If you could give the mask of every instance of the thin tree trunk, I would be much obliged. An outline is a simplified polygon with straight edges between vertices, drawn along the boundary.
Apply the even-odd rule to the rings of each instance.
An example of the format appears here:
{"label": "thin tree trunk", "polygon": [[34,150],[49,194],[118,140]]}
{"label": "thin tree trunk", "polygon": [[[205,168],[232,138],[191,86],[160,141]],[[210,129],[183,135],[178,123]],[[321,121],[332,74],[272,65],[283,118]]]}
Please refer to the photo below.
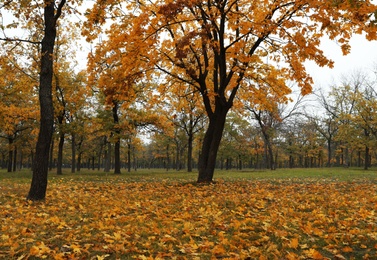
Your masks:
{"label": "thin tree trunk", "polygon": [[71,150],[72,155],[71,162],[71,173],[75,173],[76,167],[76,141],[75,134],[72,134],[71,139],[72,137]]}
{"label": "thin tree trunk", "polygon": [[135,148],[133,145],[132,150],[133,165],[134,171],[137,171],[137,160],[136,155]]}
{"label": "thin tree trunk", "polygon": [[327,167],[331,167],[331,161],[332,151],[331,146],[332,142],[330,138],[329,138],[327,142],[328,157],[327,162]]}
{"label": "thin tree trunk", "polygon": [[369,166],[369,156],[370,158],[369,153],[369,147],[367,146],[365,146],[365,159],[364,170],[368,170]]}
{"label": "thin tree trunk", "polygon": [[7,172],[12,172],[13,155],[13,138],[8,138],[8,163]]}
{"label": "thin tree trunk", "polygon": [[49,170],[53,170],[52,169],[54,166],[53,161],[53,157],[54,143],[54,139],[52,138],[50,147],[49,158]]}
{"label": "thin tree trunk", "polygon": [[77,172],[80,172],[82,165],[82,163],[81,165],[83,151],[82,151],[83,135],[82,137],[81,135],[80,140],[76,146],[76,150],[78,151],[77,161],[76,166]]}
{"label": "thin tree trunk", "polygon": [[270,144],[269,136],[268,139],[265,139],[266,141],[267,150],[268,154],[268,165],[271,170],[275,170],[276,169],[275,164],[273,152],[271,142]]}
{"label": "thin tree trunk", "polygon": [[61,131],[59,136],[58,153],[57,169],[57,173],[58,175],[62,175],[62,171],[63,157],[63,150],[65,139],[65,135],[63,131]]}
{"label": "thin tree trunk", "polygon": [[180,169],[180,164],[181,166],[180,159],[180,149],[178,141],[176,144],[176,159],[175,166],[177,167],[175,167],[178,172]]}
{"label": "thin tree trunk", "polygon": [[114,148],[114,174],[121,174],[120,152],[120,133],[119,124],[118,107],[118,103],[116,102],[113,103],[112,114],[113,114],[114,130],[116,140]]}
{"label": "thin tree trunk", "polygon": [[170,162],[169,149],[169,144],[167,144],[166,151],[166,171],[169,171],[170,166]]}
{"label": "thin tree trunk", "polygon": [[107,149],[105,151],[105,165],[104,170],[105,172],[109,172],[111,168],[111,143],[109,142],[107,142]]}
{"label": "thin tree trunk", "polygon": [[131,172],[131,145],[129,142],[127,146],[128,148],[127,152],[127,156],[128,166],[127,164],[128,168],[128,172]]}
{"label": "thin tree trunk", "polygon": [[114,149],[114,174],[121,174],[121,170],[120,157],[120,140],[118,139],[115,144]]}
{"label": "thin tree trunk", "polygon": [[192,172],[192,161],[193,145],[193,135],[191,132],[188,137],[188,150],[187,154],[188,152],[187,161],[187,166],[188,172]]}
{"label": "thin tree trunk", "polygon": [[13,172],[16,172],[17,168],[17,146],[14,146],[13,152],[14,150],[13,161]]}
{"label": "thin tree trunk", "polygon": [[[101,142],[100,147],[98,154],[98,165],[97,170],[99,171],[101,167],[101,162],[103,147],[105,144],[106,143],[102,144]],[[105,138],[105,143],[106,141],[106,136]],[[94,171],[94,168],[93,169]]]}
{"label": "thin tree trunk", "polygon": [[77,172],[80,172],[81,168],[82,153],[83,152],[79,152],[78,154],[77,161],[77,168],[76,166]]}

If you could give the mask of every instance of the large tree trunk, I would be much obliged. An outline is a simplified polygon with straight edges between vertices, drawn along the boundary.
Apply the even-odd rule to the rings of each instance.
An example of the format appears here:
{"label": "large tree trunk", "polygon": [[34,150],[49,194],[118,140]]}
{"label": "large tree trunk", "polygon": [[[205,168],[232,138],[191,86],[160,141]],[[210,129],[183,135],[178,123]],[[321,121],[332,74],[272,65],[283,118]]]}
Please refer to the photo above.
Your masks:
{"label": "large tree trunk", "polygon": [[213,181],[214,171],[216,163],[217,154],[221,141],[226,119],[227,112],[229,111],[229,108],[218,106],[214,114],[209,117],[209,125],[204,137],[202,147],[201,153],[199,159],[199,173],[197,183],[209,183]]}
{"label": "large tree trunk", "polygon": [[36,149],[35,159],[33,167],[33,173],[31,185],[27,198],[35,201],[40,200],[44,200],[46,195],[49,157],[49,150],[52,138],[53,131],[54,115],[52,97],[53,58],[53,52],[56,35],[56,20],[60,17],[62,8],[66,1],[62,0],[59,4],[56,15],[55,12],[55,1],[50,1],[44,0],[44,21],[45,25],[44,32],[44,36],[42,41],[41,56],[39,92],[40,110],[40,126]]}

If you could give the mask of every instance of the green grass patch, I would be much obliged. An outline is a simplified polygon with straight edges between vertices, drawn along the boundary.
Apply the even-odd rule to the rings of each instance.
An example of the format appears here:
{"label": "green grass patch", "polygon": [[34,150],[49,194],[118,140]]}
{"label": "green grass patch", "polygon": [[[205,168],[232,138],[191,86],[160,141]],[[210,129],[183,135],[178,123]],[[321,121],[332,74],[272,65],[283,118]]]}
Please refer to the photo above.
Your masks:
{"label": "green grass patch", "polygon": [[[331,167],[333,168],[292,168],[278,169],[273,171],[265,169],[261,170],[250,169],[238,170],[215,170],[214,179],[227,180],[288,180],[292,179],[297,180],[305,180],[309,179],[316,180],[341,181],[358,181],[362,180],[377,181],[377,168],[371,168],[368,170],[357,168]],[[139,169],[136,171],[127,172],[124,168],[120,175],[116,175],[112,171],[108,172],[84,169],[79,172],[71,173],[69,169],[63,169],[63,175],[57,175],[55,170],[49,171],[49,180],[54,181],[62,179],[69,179],[81,181],[107,181],[116,180],[137,181],[149,181],[172,180],[188,181],[189,182],[196,181],[198,174],[196,170],[192,172],[160,169]],[[18,182],[30,182],[32,175],[31,169],[23,169],[23,170],[9,173],[4,170],[0,170],[0,181],[6,179],[12,179]]]}

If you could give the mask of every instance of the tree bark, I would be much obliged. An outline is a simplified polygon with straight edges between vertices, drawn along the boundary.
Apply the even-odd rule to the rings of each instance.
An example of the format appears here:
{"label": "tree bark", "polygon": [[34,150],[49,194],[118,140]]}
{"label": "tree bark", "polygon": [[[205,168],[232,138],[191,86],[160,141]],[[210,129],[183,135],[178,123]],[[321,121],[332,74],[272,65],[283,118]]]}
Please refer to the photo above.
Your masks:
{"label": "tree bark", "polygon": [[76,137],[74,133],[72,133],[71,138],[72,136],[71,151],[72,155],[71,164],[71,173],[75,173],[76,169],[76,142],[75,137]]}
{"label": "tree bark", "polygon": [[52,170],[53,166],[54,168],[53,161],[53,157],[54,143],[54,139],[52,138],[50,147],[49,158],[49,170]]}
{"label": "tree bark", "polygon": [[193,133],[190,133],[188,137],[188,149],[187,156],[188,154],[187,159],[187,166],[188,172],[192,172],[192,161],[193,145]]}
{"label": "tree bark", "polygon": [[364,170],[368,170],[369,166],[369,158],[370,160],[369,156],[370,158],[369,151],[369,147],[367,146],[365,146],[365,159]]}
{"label": "tree bark", "polygon": [[127,162],[128,160],[127,167],[128,167],[127,170],[129,172],[131,172],[131,145],[132,144],[128,143],[127,148]]}
{"label": "tree bark", "polygon": [[166,171],[169,171],[170,166],[170,162],[169,147],[170,147],[169,144],[167,144],[166,149],[166,163],[165,168],[166,166]]}
{"label": "tree bark", "polygon": [[269,134],[266,132],[269,130],[264,130],[266,129],[262,130],[262,135],[263,133],[265,143],[267,150],[267,160],[268,168],[271,170],[275,170],[275,164],[273,152]]}
{"label": "tree bark", "polygon": [[114,101],[112,110],[114,125],[114,131],[116,140],[114,150],[114,174],[121,174],[120,154],[120,133],[119,124],[118,107],[118,103]]}
{"label": "tree bark", "polygon": [[36,149],[31,186],[28,194],[27,199],[35,201],[44,200],[46,195],[49,157],[49,150],[52,138],[53,131],[54,115],[52,97],[53,58],[53,53],[56,35],[56,23],[61,14],[61,10],[65,4],[66,0],[61,0],[57,8],[57,12],[55,15],[55,1],[44,0],[44,22],[45,26],[44,31],[44,36],[42,42],[39,89],[40,113],[40,126]]}
{"label": "tree bark", "polygon": [[7,172],[12,172],[13,155],[14,154],[13,151],[13,138],[8,138],[8,159]]}
{"label": "tree bark", "polygon": [[59,137],[58,152],[57,169],[57,175],[62,175],[62,171],[63,157],[63,150],[65,139],[65,135],[63,131],[61,129]]}
{"label": "tree bark", "polygon": [[331,145],[332,145],[332,141],[330,137],[327,141],[327,148],[328,152],[327,163],[327,167],[331,167],[332,150]]}
{"label": "tree bark", "polygon": [[80,172],[82,164],[81,166],[81,164],[83,151],[82,151],[83,135],[82,137],[81,135],[80,140],[75,147],[75,151],[78,150],[77,161],[76,166],[77,172]]}
{"label": "tree bark", "polygon": [[81,150],[78,154],[77,161],[77,168],[76,166],[77,172],[79,172],[81,171],[81,164],[82,158],[82,154]]}
{"label": "tree bark", "polygon": [[199,173],[197,181],[199,183],[210,183],[213,181],[214,171],[216,163],[217,154],[221,141],[226,119],[227,111],[228,113],[230,106],[228,109],[227,107],[218,105],[213,115],[209,116],[209,125],[206,131],[203,141],[201,152],[199,159]]}
{"label": "tree bark", "polygon": [[110,172],[111,166],[111,151],[112,145],[111,147],[111,142],[108,142],[106,138],[105,144],[106,142],[107,148],[105,151],[104,158],[105,156],[104,168],[104,172]]}

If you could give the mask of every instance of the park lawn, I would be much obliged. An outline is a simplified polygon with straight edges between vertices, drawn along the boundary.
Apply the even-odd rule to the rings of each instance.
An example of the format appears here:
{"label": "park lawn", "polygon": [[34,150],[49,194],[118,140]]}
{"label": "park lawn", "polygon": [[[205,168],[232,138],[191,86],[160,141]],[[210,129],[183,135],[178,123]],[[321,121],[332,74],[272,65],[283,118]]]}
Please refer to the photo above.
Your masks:
{"label": "park lawn", "polygon": [[147,170],[117,175],[86,171],[79,174],[50,175],[46,201],[37,203],[24,200],[30,185],[30,173],[26,171],[15,173],[0,172],[0,258],[7,259],[217,259],[377,259],[377,174],[375,170],[366,171],[355,169],[332,168],[328,169],[303,169],[268,171],[219,171],[215,173],[216,183],[208,185],[195,185],[196,174],[183,172]]}

